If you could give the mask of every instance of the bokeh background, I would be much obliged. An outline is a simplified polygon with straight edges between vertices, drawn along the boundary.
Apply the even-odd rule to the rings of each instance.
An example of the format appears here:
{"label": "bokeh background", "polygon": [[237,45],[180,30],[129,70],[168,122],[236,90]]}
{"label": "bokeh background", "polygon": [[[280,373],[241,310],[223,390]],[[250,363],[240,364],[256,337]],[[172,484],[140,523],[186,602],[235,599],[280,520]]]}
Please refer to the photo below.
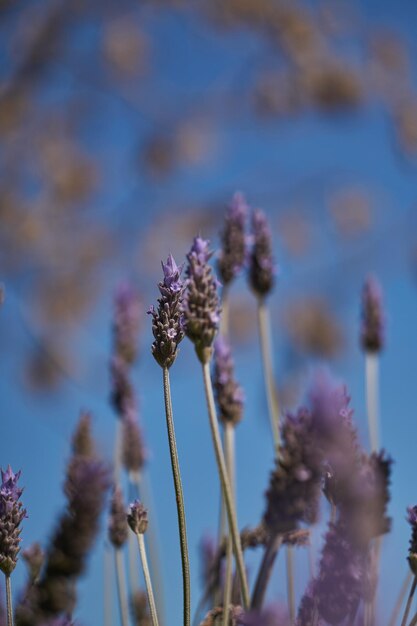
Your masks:
{"label": "bokeh background", "polygon": [[[235,189],[243,191],[250,205],[263,207],[271,222],[280,277],[271,301],[276,377],[283,407],[291,408],[301,401],[312,368],[325,362],[348,385],[360,430],[366,442],[363,357],[358,344],[360,292],[365,275],[373,271],[383,285],[387,319],[387,344],[381,362],[382,443],[395,459],[391,511],[394,531],[384,542],[381,610],[391,606],[406,570],[407,529],[404,507],[417,502],[416,460],[417,248],[416,162],[417,157],[416,6],[414,1],[316,2],[297,3],[274,0],[129,1],[0,0],[0,250],[4,303],[0,312],[2,354],[0,384],[1,412],[0,465],[21,469],[29,518],[24,523],[23,544],[47,539],[63,500],[61,489],[70,436],[81,408],[93,411],[95,431],[102,451],[110,460],[116,421],[108,402],[112,299],[116,284],[127,277],[142,293],[144,310],[156,300],[161,260],[170,252],[181,262],[196,232],[210,238],[216,249],[224,210]],[[205,532],[216,534],[219,493],[201,382],[191,347],[185,342],[172,373],[173,398],[189,528],[194,607],[199,597],[198,545]],[[238,432],[238,492],[240,525],[256,524],[261,514],[272,454],[256,332],[255,302],[243,276],[232,290],[232,328],[238,378],[246,390],[247,408]],[[161,540],[170,626],[180,624],[181,586],[175,505],[166,437],[160,370],[150,355],[150,321],[144,313],[139,359],[134,371]],[[79,619],[85,625],[102,624],[103,531],[80,590]],[[280,566],[271,586],[270,599],[286,598]],[[302,594],[307,560],[301,552],[297,557],[297,595]],[[18,565],[15,589],[24,581],[24,565]]]}

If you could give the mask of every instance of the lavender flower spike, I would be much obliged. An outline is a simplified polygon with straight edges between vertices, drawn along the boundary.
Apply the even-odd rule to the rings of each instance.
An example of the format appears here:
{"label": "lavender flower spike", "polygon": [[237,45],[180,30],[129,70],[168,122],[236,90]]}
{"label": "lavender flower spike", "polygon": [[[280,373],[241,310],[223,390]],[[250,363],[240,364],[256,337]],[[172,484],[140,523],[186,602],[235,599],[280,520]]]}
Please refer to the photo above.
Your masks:
{"label": "lavender flower spike", "polygon": [[242,389],[236,381],[234,377],[234,365],[229,344],[223,337],[218,337],[215,342],[214,347],[214,360],[213,383],[217,402],[219,409],[219,419],[224,422],[228,422],[235,425],[240,421],[242,417],[244,398],[244,394]]}
{"label": "lavender flower spike", "polygon": [[128,364],[132,364],[136,360],[137,348],[136,343],[140,322],[142,315],[142,306],[136,293],[127,282],[123,282],[119,286],[116,292],[114,302],[114,316],[113,329],[115,348],[115,353]]}
{"label": "lavender flower spike", "polygon": [[213,273],[212,269],[208,263],[213,253],[209,248],[209,242],[199,237],[195,237],[191,249],[187,255],[188,265],[186,272],[188,283],[186,296],[184,302],[185,332],[193,343],[198,357],[203,364],[210,360],[212,352],[212,345],[219,326],[220,318],[220,308],[217,290],[219,284]]}
{"label": "lavender flower spike", "polygon": [[222,247],[217,264],[219,275],[222,282],[225,286],[229,285],[242,269],[245,263],[246,257],[246,246],[245,229],[248,211],[248,207],[243,194],[236,191],[226,213],[225,218],[224,228],[221,234]]}
{"label": "lavender flower spike", "polygon": [[135,500],[130,506],[129,512],[127,516],[127,521],[132,531],[136,534],[143,534],[146,532],[148,524],[148,516],[147,511],[142,504],[142,503],[137,500]]}
{"label": "lavender flower spike", "polygon": [[164,276],[162,281],[158,285],[161,295],[158,301],[158,305],[157,310],[153,307],[147,312],[153,316],[152,325],[152,330],[154,337],[154,341],[152,345],[152,354],[160,366],[170,368],[176,359],[178,346],[184,336],[182,317],[182,303],[185,286],[181,278],[182,266],[178,267],[174,259],[170,253],[166,263],[162,263],[162,267]]}
{"label": "lavender flower spike", "polygon": [[0,489],[0,568],[6,576],[10,576],[17,563],[17,559],[20,549],[19,545],[21,540],[20,535],[21,531],[20,526],[23,520],[26,516],[26,511],[19,500],[23,491],[17,485],[21,472],[14,474],[9,464],[6,471],[1,470],[2,482]]}
{"label": "lavender flower spike", "polygon": [[272,252],[272,237],[270,228],[265,214],[260,209],[256,209],[252,215],[252,229],[253,245],[249,262],[249,281],[252,288],[255,293],[259,298],[263,298],[267,296],[273,288],[275,280],[275,267]]}
{"label": "lavender flower spike", "polygon": [[120,549],[126,541],[128,536],[128,526],[127,528],[125,509],[121,490],[119,487],[115,487],[113,493],[111,503],[109,523],[108,530],[109,534],[109,538],[112,544],[116,549]]}
{"label": "lavender flower spike", "polygon": [[314,592],[320,617],[333,626],[337,625],[353,614],[360,601],[362,588],[362,576],[364,567],[363,554],[354,549],[348,538],[347,532],[343,522],[339,520],[336,524],[330,524],[321,558],[318,576],[314,583]]}
{"label": "lavender flower spike", "polygon": [[361,344],[364,351],[374,353],[378,352],[384,347],[384,318],[382,306],[382,292],[379,284],[375,277],[369,276],[364,283],[362,294],[362,315],[361,338]]}
{"label": "lavender flower spike", "polygon": [[417,505],[412,507],[408,507],[407,512],[407,520],[411,526],[412,532],[409,548],[408,563],[409,561],[410,568],[414,575],[417,575]]}

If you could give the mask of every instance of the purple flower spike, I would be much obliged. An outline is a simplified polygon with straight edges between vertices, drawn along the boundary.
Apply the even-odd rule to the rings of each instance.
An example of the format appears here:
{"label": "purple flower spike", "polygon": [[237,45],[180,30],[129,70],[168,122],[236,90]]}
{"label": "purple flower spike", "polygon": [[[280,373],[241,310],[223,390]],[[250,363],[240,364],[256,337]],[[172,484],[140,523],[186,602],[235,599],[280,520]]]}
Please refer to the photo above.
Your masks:
{"label": "purple flower spike", "polygon": [[219,419],[224,422],[228,422],[235,425],[241,420],[242,416],[244,400],[244,395],[243,391],[234,378],[234,365],[229,344],[224,338],[220,337],[215,341],[214,348],[214,362],[213,381],[216,398],[219,409]]}
{"label": "purple flower spike", "polygon": [[178,267],[171,253],[167,260],[166,264],[162,263],[164,278],[158,285],[161,296],[158,300],[158,308],[152,306],[148,312],[152,317],[152,329],[154,340],[152,347],[152,353],[155,359],[161,367],[171,367],[175,360],[178,352],[178,346],[184,337],[182,313],[182,304],[185,285],[181,278],[181,274],[183,266]]}
{"label": "purple flower spike", "polygon": [[144,466],[146,459],[146,453],[142,431],[135,414],[133,413],[127,415],[122,422],[122,461],[127,472],[138,473]]}
{"label": "purple flower spike", "polygon": [[361,337],[361,344],[364,351],[372,353],[377,353],[384,347],[384,317],[382,305],[382,292],[379,284],[375,277],[369,276],[365,282],[362,293],[362,314]]}
{"label": "purple flower spike", "polygon": [[127,516],[127,521],[132,531],[136,534],[143,534],[146,532],[148,525],[148,516],[147,511],[139,500],[135,500],[130,506],[129,512]]}
{"label": "purple flower spike", "polygon": [[230,284],[236,277],[242,269],[246,260],[246,243],[245,230],[248,212],[248,208],[243,194],[236,192],[233,197],[232,201],[228,208],[225,218],[224,228],[221,234],[221,238],[222,246],[217,265],[219,273],[222,283],[226,286]]}
{"label": "purple flower spike", "polygon": [[220,320],[220,308],[217,290],[218,282],[208,262],[212,255],[209,246],[209,242],[199,237],[195,237],[192,247],[187,255],[188,265],[186,272],[188,282],[186,295],[184,299],[184,316],[185,332],[193,343],[198,357],[202,363],[208,362],[211,357],[213,341],[217,332]]}
{"label": "purple flower spike", "polygon": [[265,214],[261,210],[257,209],[252,213],[252,236],[253,246],[250,254],[249,267],[249,281],[253,290],[258,297],[263,298],[267,296],[271,291],[274,285],[275,279],[275,267],[272,252],[272,237],[270,228]]}
{"label": "purple flower spike", "polygon": [[115,487],[113,493],[111,504],[108,530],[110,542],[116,549],[120,549],[126,541],[128,536],[128,529],[126,521],[125,506],[124,506],[122,493],[120,487]]}
{"label": "purple flower spike", "polygon": [[412,533],[411,536],[409,547],[408,561],[411,569],[415,576],[417,573],[417,505],[412,507],[408,507],[407,512],[407,520],[410,524]]}
{"label": "purple flower spike", "polygon": [[161,261],[164,277],[164,288],[172,292],[180,292],[183,286],[180,276],[184,265],[178,267],[172,255],[169,254],[166,265]]}
{"label": "purple flower spike", "polygon": [[330,524],[322,554],[317,578],[314,582],[314,593],[319,614],[327,623],[333,626],[339,625],[343,620],[354,614],[361,598],[363,575],[365,567],[365,554],[354,549],[349,540],[347,532],[343,522],[339,521],[335,524]]}
{"label": "purple flower spike", "polygon": [[1,470],[2,482],[0,489],[0,568],[6,576],[10,575],[16,566],[18,554],[20,550],[20,535],[21,531],[20,526],[23,520],[26,516],[26,511],[19,500],[22,494],[23,490],[17,486],[21,471],[14,474],[9,464],[6,471]]}
{"label": "purple flower spike", "polygon": [[131,364],[135,361],[137,353],[137,337],[142,316],[142,307],[138,295],[127,282],[122,282],[116,290],[114,301],[114,316],[113,329],[115,348],[115,354],[120,358],[124,360],[127,364]]}
{"label": "purple flower spike", "polygon": [[264,515],[265,526],[273,536],[295,530],[299,527],[300,522],[314,523],[317,517],[321,486],[323,452],[317,444],[314,422],[310,413],[307,409],[301,408],[295,415],[287,414],[282,429],[282,444],[275,468],[271,475],[268,489],[266,493],[266,509]]}

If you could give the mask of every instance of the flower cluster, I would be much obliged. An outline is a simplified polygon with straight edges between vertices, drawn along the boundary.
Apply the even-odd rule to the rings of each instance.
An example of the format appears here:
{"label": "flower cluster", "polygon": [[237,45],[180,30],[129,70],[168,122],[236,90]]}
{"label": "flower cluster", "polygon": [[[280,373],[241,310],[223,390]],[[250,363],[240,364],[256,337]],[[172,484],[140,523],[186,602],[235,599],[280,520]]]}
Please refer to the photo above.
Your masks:
{"label": "flower cluster", "polygon": [[315,435],[315,425],[310,412],[303,407],[294,415],[290,414],[286,416],[282,429],[282,442],[274,471],[271,474],[266,497],[267,503],[264,515],[264,522],[270,533],[278,535],[296,529],[300,522],[314,523],[317,516],[318,502],[320,494],[323,456]]}
{"label": "flower cluster", "polygon": [[182,266],[178,267],[171,253],[167,260],[166,264],[162,263],[163,275],[163,279],[158,285],[161,296],[158,300],[158,305],[157,309],[152,306],[148,312],[152,317],[152,329],[154,340],[152,347],[152,354],[160,366],[170,368],[176,359],[179,344],[184,337],[184,329],[182,307],[185,285],[181,278]]}
{"label": "flower cluster", "polygon": [[148,516],[147,511],[142,504],[142,503],[137,500],[135,500],[130,506],[129,512],[127,516],[127,521],[132,531],[136,534],[143,534],[146,532],[148,524]]}
{"label": "flower cluster", "polygon": [[142,309],[137,295],[127,283],[123,283],[116,292],[115,301],[115,310],[113,326],[113,334],[114,340],[113,353],[110,363],[111,385],[111,402],[117,415],[121,420],[122,445],[121,454],[121,459],[125,468],[130,472],[138,472],[143,466],[146,458],[142,432],[138,422],[137,403],[133,386],[130,379],[130,369],[137,356],[136,346]]}
{"label": "flower cluster", "polygon": [[0,568],[8,577],[17,565],[17,559],[20,549],[20,543],[21,523],[26,516],[26,512],[20,500],[23,490],[17,485],[21,472],[13,473],[12,469],[9,465],[6,471],[1,470],[2,482],[0,489]]}
{"label": "flower cluster", "polygon": [[210,359],[212,351],[212,345],[219,326],[220,318],[220,308],[218,292],[218,283],[208,262],[213,254],[209,248],[209,242],[199,237],[195,237],[193,244],[187,256],[188,263],[186,274],[188,281],[187,290],[184,300],[184,321],[186,334],[193,343],[199,359],[204,363]]}
{"label": "flower cluster", "polygon": [[116,291],[114,303],[113,333],[115,348],[115,352],[122,360],[128,364],[132,364],[135,360],[137,355],[137,337],[142,315],[142,306],[136,293],[128,283],[121,283]]}
{"label": "flower cluster", "polygon": [[219,409],[219,420],[231,423],[235,425],[241,420],[243,411],[244,401],[244,394],[242,389],[236,381],[234,377],[234,365],[230,347],[227,341],[222,337],[218,337],[214,344],[214,356],[213,383],[217,402]]}
{"label": "flower cluster", "polygon": [[361,344],[364,351],[372,353],[378,352],[384,347],[384,318],[382,304],[382,294],[380,286],[376,279],[371,275],[365,282],[362,294],[362,315],[361,338]]}
{"label": "flower cluster", "polygon": [[125,509],[122,492],[120,488],[116,486],[113,491],[110,508],[110,512],[108,530],[109,539],[111,543],[116,549],[120,549],[126,541],[128,536],[128,526],[127,526]]}
{"label": "flower cluster", "polygon": [[249,260],[249,281],[252,288],[256,295],[260,298],[266,297],[271,291],[274,285],[275,279],[275,267],[272,252],[272,241],[271,232],[265,215],[262,210],[256,209],[252,215],[252,247]]}
{"label": "flower cluster", "polygon": [[221,235],[221,248],[217,264],[218,271],[221,282],[225,286],[229,285],[243,268],[246,260],[246,237],[245,232],[248,208],[243,194],[236,192],[226,213],[224,228]]}
{"label": "flower cluster", "polygon": [[417,576],[417,506],[407,508],[407,521],[409,522],[412,531],[411,536],[409,548],[408,561],[412,572]]}

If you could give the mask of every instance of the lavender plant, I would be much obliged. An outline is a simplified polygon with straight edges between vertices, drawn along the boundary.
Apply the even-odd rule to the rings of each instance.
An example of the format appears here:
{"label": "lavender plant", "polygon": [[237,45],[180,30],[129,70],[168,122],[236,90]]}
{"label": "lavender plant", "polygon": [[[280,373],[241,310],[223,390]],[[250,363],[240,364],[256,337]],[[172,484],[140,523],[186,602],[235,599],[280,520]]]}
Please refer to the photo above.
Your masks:
{"label": "lavender plant", "polygon": [[[275,437],[273,465],[266,488],[263,514],[251,527],[240,529],[236,517],[235,429],[243,417],[244,394],[235,377],[232,353],[226,330],[217,338],[222,315],[217,280],[210,265],[212,255],[208,241],[196,236],[187,257],[186,279],[170,254],[162,266],[163,276],[158,285],[160,294],[156,307],[151,307],[154,359],[162,369],[165,412],[177,511],[183,585],[183,625],[191,625],[191,592],[186,519],[174,425],[169,375],[184,337],[190,338],[202,370],[210,427],[227,520],[218,542],[212,541],[204,545],[204,593],[193,622],[198,624],[204,611],[208,611],[199,626],[375,626],[380,623],[376,610],[380,540],[392,527],[388,511],[392,460],[380,446],[370,419],[371,452],[361,445],[347,390],[322,369],[314,375],[304,402],[297,410],[278,415],[274,385],[266,302],[275,280],[271,233],[264,214],[256,210],[252,217],[252,247],[249,266],[249,282],[258,299],[259,326],[271,422],[279,432]],[[74,624],[78,584],[99,531],[100,519],[106,507],[110,480],[109,467],[98,456],[91,432],[91,415],[83,410],[74,431],[64,484],[65,506],[44,549],[36,543],[22,551],[29,572],[15,612],[13,611],[10,578],[18,562],[21,526],[26,513],[21,502],[20,472],[3,471],[0,489],[0,568],[6,576],[7,626],[53,626]],[[114,319],[111,402],[121,425],[121,445],[116,456],[126,470],[128,481],[118,472],[109,505],[108,539],[115,552],[121,626],[158,626],[164,622],[153,567],[148,565],[147,537],[155,523],[140,500],[135,499],[126,512],[124,488],[141,476],[146,458],[142,435],[137,418],[137,403],[131,368],[136,356],[139,310],[136,298],[125,285],[117,293]],[[229,286],[245,263],[245,223],[247,208],[242,196],[236,195],[227,214],[218,266],[225,288]],[[361,344],[367,357],[374,357],[384,346],[384,326],[380,292],[374,280],[367,280],[363,294]],[[292,570],[292,548],[305,548],[314,538],[313,527],[324,513],[326,529],[317,563],[302,594],[295,593]],[[417,613],[411,612],[417,584],[417,505],[408,509],[411,537],[408,556],[410,589],[406,602],[400,600],[389,625],[398,624],[397,615],[404,604],[401,626],[417,625]],[[287,549],[287,608],[267,604],[269,583],[282,545]],[[122,551],[130,536],[137,539],[146,595],[131,570],[126,585]],[[248,550],[261,551],[257,569],[248,570]],[[224,446],[220,438],[219,423],[224,429]]]}
{"label": "lavender plant", "polygon": [[137,500],[131,504],[127,519],[130,528],[137,538],[142,566],[144,575],[147,593],[152,623],[153,626],[159,626],[158,617],[149,568],[144,537],[146,531],[148,526],[148,520],[147,511],[140,502]]}
{"label": "lavender plant", "polygon": [[171,396],[169,371],[176,359],[178,352],[178,346],[184,337],[184,323],[182,310],[184,293],[186,286],[181,279],[182,267],[178,267],[173,257],[169,255],[166,264],[162,263],[163,279],[159,284],[160,297],[158,301],[158,308],[151,307],[149,312],[152,316],[152,330],[154,337],[154,341],[152,345],[152,353],[155,359],[162,369],[166,420],[173,478],[176,497],[182,566],[183,584],[183,612],[184,626],[190,626],[191,614],[190,589],[190,575],[186,523],[182,483],[176,441]]}
{"label": "lavender plant", "polygon": [[185,332],[194,345],[197,356],[201,363],[211,431],[223,496],[225,503],[234,552],[241,585],[243,605],[247,608],[249,604],[249,591],[244,564],[236,515],[236,508],[225,461],[219,430],[210,371],[210,363],[213,351],[213,343],[220,323],[220,307],[217,291],[218,283],[209,264],[212,253],[209,248],[209,242],[196,236],[187,257],[188,264],[186,274],[188,280],[186,296],[184,300],[184,320]]}
{"label": "lavender plant", "polygon": [[20,477],[20,471],[14,474],[9,464],[6,471],[1,470],[2,482],[0,489],[0,569],[5,574],[7,614],[7,622],[8,626],[13,626],[14,622],[13,615],[12,595],[11,586],[11,575],[17,564],[18,555],[20,551],[20,542],[21,524],[26,515],[26,511],[20,501],[23,489],[19,488],[17,484]]}
{"label": "lavender plant", "polygon": [[371,450],[376,451],[379,446],[380,433],[379,414],[378,356],[384,345],[384,317],[382,305],[382,293],[381,288],[377,280],[374,276],[369,276],[364,283],[362,294],[362,310],[361,314],[362,320],[360,335],[360,340],[362,348],[365,354],[366,382],[366,391],[368,422]]}

